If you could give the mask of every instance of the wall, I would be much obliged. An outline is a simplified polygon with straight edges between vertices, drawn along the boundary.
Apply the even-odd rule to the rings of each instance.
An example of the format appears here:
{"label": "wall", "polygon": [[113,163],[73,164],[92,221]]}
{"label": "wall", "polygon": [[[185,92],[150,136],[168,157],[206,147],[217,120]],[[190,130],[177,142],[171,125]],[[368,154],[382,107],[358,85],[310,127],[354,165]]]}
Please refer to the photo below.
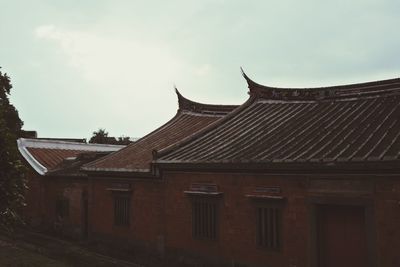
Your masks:
{"label": "wall", "polygon": [[[305,266],[307,262],[308,246],[305,234],[309,232],[309,226],[305,193],[306,181],[305,177],[282,179],[275,177],[267,177],[263,175],[238,174],[188,173],[167,173],[164,177],[166,181],[165,219],[166,225],[166,245],[169,250],[178,254],[184,252],[195,257],[208,258],[212,261],[222,260],[224,262],[235,263],[260,264],[264,266]],[[256,206],[253,200],[245,196],[254,190],[254,186],[273,187],[277,186],[281,188],[284,199],[283,218],[283,232],[284,242],[281,251],[270,251],[256,246]],[[188,190],[193,182],[216,183],[223,194],[220,200],[219,233],[218,239],[214,241],[202,240],[196,240],[192,239],[191,216],[191,198],[182,192]]]}
{"label": "wall", "polygon": [[375,209],[376,217],[377,239],[378,256],[379,262],[381,267],[390,266],[400,266],[400,256],[399,252],[400,244],[400,186],[399,177],[394,177],[390,179],[385,179],[378,183],[376,183],[376,194]]}
{"label": "wall", "polygon": [[[124,243],[131,245],[137,245],[162,254],[163,242],[161,234],[163,225],[162,210],[162,183],[159,181],[131,179],[123,179],[113,178],[101,179],[91,178],[90,182],[89,197],[89,204],[90,210],[89,214],[90,236],[92,240],[100,239],[105,242]],[[112,191],[108,189],[115,187],[116,184],[129,184],[131,189],[130,216],[130,226],[118,226],[114,225],[114,201]]]}
{"label": "wall", "polygon": [[43,206],[44,200],[42,199],[44,194],[43,185],[43,177],[35,173],[33,170],[29,169],[27,176],[27,189],[25,192],[25,199],[26,205],[23,210],[23,216],[26,223],[30,226],[35,228],[40,227],[43,223],[44,211]]}
{"label": "wall", "polygon": [[[400,232],[398,228],[400,221],[400,188],[399,177],[391,179],[383,175],[305,175],[289,176],[254,174],[243,174],[172,172],[164,173],[165,185],[165,240],[167,251],[184,261],[194,261],[207,259],[211,262],[233,266],[286,266],[290,267],[311,266],[316,266],[317,250],[315,246],[316,225],[315,218],[315,207],[319,204],[360,205],[365,206],[368,244],[371,256],[369,260],[371,266],[399,266],[400,257],[398,251],[400,244]],[[281,188],[285,203],[283,211],[283,245],[281,251],[269,251],[256,246],[256,219],[254,202],[245,195],[256,186],[267,187],[277,186]],[[219,234],[218,239],[214,241],[193,239],[191,225],[191,204],[190,197],[183,192],[189,189],[193,182],[216,183],[223,194],[220,200],[220,209]]]}
{"label": "wall", "polygon": [[[400,244],[400,176],[378,175],[299,175],[293,176],[239,173],[165,172],[162,180],[130,179],[122,179],[114,177],[98,178],[90,178],[89,184],[84,180],[54,177],[41,177],[30,174],[29,180],[30,190],[27,195],[28,206],[24,211],[25,216],[32,222],[40,220],[49,229],[53,229],[55,220],[55,199],[62,194],[70,199],[70,215],[65,234],[76,236],[82,234],[82,192],[87,189],[89,194],[89,236],[93,241],[97,239],[131,249],[138,246],[163,256],[165,247],[167,258],[173,258],[179,261],[193,263],[206,261],[233,266],[286,266],[291,267],[316,266],[315,221],[315,206],[319,203],[336,203],[348,205],[365,205],[368,228],[368,238],[372,251],[371,266],[391,267],[400,266],[400,258],[398,251]],[[280,187],[284,203],[283,214],[283,245],[281,251],[270,251],[256,246],[256,218],[254,201],[246,196],[257,187]],[[223,194],[220,196],[219,229],[218,237],[216,241],[196,240],[192,238],[192,209],[190,197],[184,193],[192,183],[215,183]],[[131,207],[131,223],[128,227],[114,226],[114,203],[112,194],[108,189],[117,183],[129,183],[132,190]]]}
{"label": "wall", "polygon": [[[85,177],[81,178],[71,177],[49,176],[41,176],[31,171],[28,175],[28,188],[25,196],[27,205],[24,209],[24,217],[28,225],[34,229],[58,234],[64,237],[78,239],[83,238],[83,220],[84,220],[82,195],[85,190],[87,191],[87,181]],[[62,196],[69,200],[69,216],[61,221],[56,215],[56,200]]]}
{"label": "wall", "polygon": [[[46,176],[44,184],[45,192],[44,206],[46,211],[45,215],[46,227],[48,231],[51,231],[62,236],[76,239],[80,239],[84,238],[84,217],[83,198],[82,198],[84,191],[87,191],[87,178],[85,177],[80,178],[66,177]],[[59,197],[63,197],[69,200],[69,217],[61,219],[56,215],[56,202]]]}

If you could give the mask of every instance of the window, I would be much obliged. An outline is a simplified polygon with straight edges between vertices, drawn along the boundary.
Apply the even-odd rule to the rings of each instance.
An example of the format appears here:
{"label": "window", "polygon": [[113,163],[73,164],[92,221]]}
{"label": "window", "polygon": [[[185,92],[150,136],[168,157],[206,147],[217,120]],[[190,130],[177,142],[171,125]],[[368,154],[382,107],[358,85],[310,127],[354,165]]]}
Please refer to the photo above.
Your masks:
{"label": "window", "polygon": [[212,240],[216,239],[217,235],[217,227],[218,215],[217,200],[205,197],[194,197],[192,200],[192,229],[193,237],[199,239],[208,239]]}
{"label": "window", "polygon": [[130,195],[120,194],[114,194],[114,224],[118,226],[129,226],[130,222]]}
{"label": "window", "polygon": [[70,217],[69,216],[69,199],[64,197],[59,197],[56,201],[56,215],[58,218],[62,218],[62,219]]}
{"label": "window", "polygon": [[257,216],[256,214],[257,226],[256,224],[257,231],[256,236],[257,234],[257,244],[258,246],[273,250],[279,250],[282,244],[282,239],[281,235],[282,229],[282,208],[279,206],[270,206],[266,205],[264,206],[258,206],[256,209]]}

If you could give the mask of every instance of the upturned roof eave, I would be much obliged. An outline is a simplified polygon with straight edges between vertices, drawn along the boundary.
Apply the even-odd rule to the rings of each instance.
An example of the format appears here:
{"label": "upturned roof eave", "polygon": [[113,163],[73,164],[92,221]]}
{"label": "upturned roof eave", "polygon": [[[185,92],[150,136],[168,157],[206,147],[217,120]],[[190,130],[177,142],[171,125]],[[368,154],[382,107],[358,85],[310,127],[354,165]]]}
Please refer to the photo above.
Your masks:
{"label": "upturned roof eave", "polygon": [[[122,153],[129,149],[131,149],[135,146],[141,145],[141,143],[146,142],[146,139],[153,135],[158,133],[163,129],[170,126],[177,121],[182,114],[197,116],[205,116],[210,117],[216,116],[221,118],[228,114],[233,110],[240,106],[236,105],[220,105],[206,104],[200,103],[190,100],[186,98],[175,88],[176,93],[178,98],[179,107],[174,117],[164,124],[142,137],[135,142],[118,151],[112,153],[106,156],[99,159],[83,165],[82,170],[94,173],[95,172],[106,172],[119,173],[117,172],[126,173],[133,173],[138,172],[134,169],[124,168],[113,168],[95,167],[108,160],[114,158],[117,154]],[[145,173],[140,171],[137,173]],[[151,161],[147,163],[151,164]]]}
{"label": "upturned roof eave", "polygon": [[400,93],[400,78],[396,78],[359,83],[355,83],[343,85],[338,85],[322,87],[285,87],[276,87],[259,84],[253,80],[246,74],[241,67],[242,74],[248,84],[249,94],[259,98],[270,99],[283,99],[287,101],[312,100],[337,99],[359,97],[371,95],[378,95],[396,93]]}
{"label": "upturned roof eave", "polygon": [[237,105],[233,105],[211,104],[207,104],[194,101],[187,98],[182,95],[176,87],[175,86],[175,91],[177,95],[178,99],[178,107],[179,107],[178,111],[185,112],[194,112],[194,113],[211,115],[213,114],[222,116],[227,114],[232,111],[239,106]]}

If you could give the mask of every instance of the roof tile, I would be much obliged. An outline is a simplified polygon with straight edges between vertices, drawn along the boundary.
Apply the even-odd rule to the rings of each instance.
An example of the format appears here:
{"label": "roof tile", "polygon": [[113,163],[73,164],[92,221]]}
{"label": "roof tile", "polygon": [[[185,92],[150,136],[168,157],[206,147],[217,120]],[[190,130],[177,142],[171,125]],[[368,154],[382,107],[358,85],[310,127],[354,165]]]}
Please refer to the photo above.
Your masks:
{"label": "roof tile", "polygon": [[269,162],[315,162],[335,162],[399,160],[400,152],[400,79],[396,79],[343,86],[338,86],[309,89],[284,89],[262,86],[245,77],[248,81],[251,98],[233,113],[212,126],[205,132],[186,142],[182,142],[179,146],[159,151],[157,162],[162,163],[217,163],[254,162],[258,163]]}
{"label": "roof tile", "polygon": [[192,101],[185,98],[177,91],[179,105],[179,109],[175,117],[159,128],[123,149],[98,160],[92,162],[83,166],[83,170],[90,171],[139,172],[148,172],[150,168],[150,164],[153,159],[153,151],[162,149],[175,144],[205,128],[223,117],[237,107],[232,105],[217,105],[203,104]]}

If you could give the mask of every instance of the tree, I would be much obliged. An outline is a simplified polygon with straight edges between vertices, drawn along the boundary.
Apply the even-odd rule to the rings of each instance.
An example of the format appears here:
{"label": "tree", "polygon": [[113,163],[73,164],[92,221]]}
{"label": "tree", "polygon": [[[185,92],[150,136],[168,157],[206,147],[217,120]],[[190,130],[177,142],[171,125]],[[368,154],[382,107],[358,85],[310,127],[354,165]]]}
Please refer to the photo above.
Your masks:
{"label": "tree", "polygon": [[89,143],[105,144],[109,144],[109,141],[108,132],[106,132],[106,130],[102,128],[99,128],[98,131],[94,131],[92,136],[89,141]]}
{"label": "tree", "polygon": [[20,211],[25,204],[24,199],[24,192],[26,188],[26,182],[25,178],[26,168],[20,159],[16,143],[17,138],[20,134],[23,123],[19,117],[18,112],[14,106],[9,102],[9,97],[12,87],[10,79],[6,73],[4,75],[0,70],[0,228],[4,230],[12,230],[15,225],[22,222]]}
{"label": "tree", "polygon": [[122,145],[128,145],[133,142],[131,141],[130,137],[122,135],[123,136],[118,137],[117,143],[115,144]]}
{"label": "tree", "polygon": [[127,145],[131,143],[130,138],[126,136],[121,136],[117,139],[114,137],[109,137],[108,134],[105,129],[101,128],[99,128],[98,131],[94,131],[92,136],[89,141],[89,143],[106,144],[123,145]]}

